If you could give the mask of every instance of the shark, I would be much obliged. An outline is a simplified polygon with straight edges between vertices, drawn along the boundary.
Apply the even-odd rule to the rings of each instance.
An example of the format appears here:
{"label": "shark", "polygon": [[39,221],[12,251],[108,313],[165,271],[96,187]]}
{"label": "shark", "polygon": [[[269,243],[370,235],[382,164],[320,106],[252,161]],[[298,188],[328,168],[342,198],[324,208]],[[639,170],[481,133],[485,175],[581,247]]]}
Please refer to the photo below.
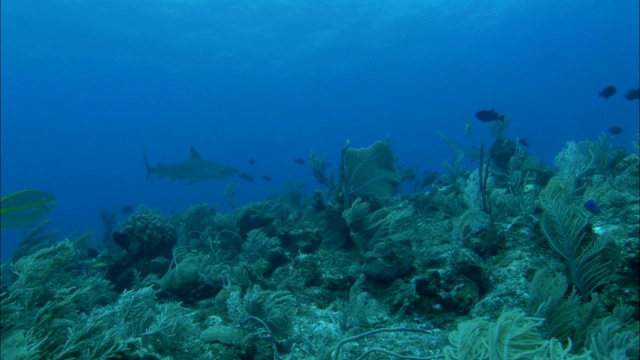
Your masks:
{"label": "shark", "polygon": [[465,149],[465,148],[443,133],[439,131],[437,131],[439,135],[449,146],[455,153],[455,157],[454,164],[458,164],[463,160],[466,155],[473,160],[476,160],[480,158],[480,151],[474,148],[470,149]]}
{"label": "shark", "polygon": [[155,167],[151,166],[147,158],[146,149],[144,152],[144,159],[147,175],[147,180],[149,180],[152,174],[157,174],[160,178],[165,177],[173,180],[177,179],[188,180],[187,186],[197,182],[209,180],[219,180],[231,177],[237,174],[238,170],[224,164],[219,163],[203,159],[192,145],[190,148],[190,156],[188,160],[180,162],[165,165],[159,164]]}

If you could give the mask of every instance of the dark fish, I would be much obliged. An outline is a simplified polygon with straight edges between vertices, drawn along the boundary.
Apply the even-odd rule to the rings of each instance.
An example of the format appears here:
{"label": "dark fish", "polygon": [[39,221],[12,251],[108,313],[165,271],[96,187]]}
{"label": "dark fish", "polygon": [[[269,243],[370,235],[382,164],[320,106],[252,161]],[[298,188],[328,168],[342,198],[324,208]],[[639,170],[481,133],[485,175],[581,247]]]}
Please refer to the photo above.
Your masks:
{"label": "dark fish", "polygon": [[585,207],[590,213],[598,215],[601,214],[601,210],[598,204],[593,200],[588,200],[584,205]]}
{"label": "dark fish", "polygon": [[266,175],[261,175],[261,178],[266,181],[269,182],[273,181],[272,180],[272,178]]}
{"label": "dark fish", "polygon": [[526,138],[519,138],[518,143],[519,141],[519,144],[526,147],[530,146],[530,144]]}
{"label": "dark fish", "polygon": [[422,189],[431,185],[436,181],[438,176],[438,172],[435,172],[425,171],[424,175],[425,175],[420,187]]}
{"label": "dark fish", "polygon": [[475,117],[479,120],[483,122],[502,121],[504,121],[505,115],[501,115],[493,109],[489,110],[484,110],[478,111],[475,115]]}
{"label": "dark fish", "polygon": [[416,180],[418,176],[417,175],[413,169],[401,169],[400,172],[400,178],[401,182],[407,182],[414,181]]}
{"label": "dark fish", "polygon": [[623,129],[621,127],[617,126],[613,126],[609,128],[608,127],[608,132],[612,135],[620,135],[623,131]]}
{"label": "dark fish", "polygon": [[625,95],[625,98],[630,101],[633,100],[638,100],[640,97],[640,88],[635,88],[637,89],[632,89],[628,91]]}
{"label": "dark fish", "polygon": [[99,253],[96,249],[92,248],[88,248],[87,251],[87,256],[90,258],[96,258],[99,254]]}
{"label": "dark fish", "polygon": [[614,95],[615,94],[617,90],[615,86],[611,85],[606,87],[599,92],[599,96],[603,97],[603,98],[607,99]]}
{"label": "dark fish", "polygon": [[256,164],[255,163],[255,159],[253,158],[252,158],[249,160],[249,164],[252,165]]}
{"label": "dark fish", "polygon": [[296,164],[303,165],[305,164],[305,160],[301,158],[294,158],[293,160]]}
{"label": "dark fish", "polygon": [[239,173],[238,175],[240,178],[249,182],[253,182],[255,179],[255,178],[248,174],[243,172],[244,173]]}
{"label": "dark fish", "polygon": [[127,204],[121,208],[121,213],[126,215],[134,213],[133,212],[133,205],[129,204]]}
{"label": "dark fish", "polygon": [[116,244],[126,250],[130,247],[131,239],[125,234],[117,231],[112,233],[112,238]]}

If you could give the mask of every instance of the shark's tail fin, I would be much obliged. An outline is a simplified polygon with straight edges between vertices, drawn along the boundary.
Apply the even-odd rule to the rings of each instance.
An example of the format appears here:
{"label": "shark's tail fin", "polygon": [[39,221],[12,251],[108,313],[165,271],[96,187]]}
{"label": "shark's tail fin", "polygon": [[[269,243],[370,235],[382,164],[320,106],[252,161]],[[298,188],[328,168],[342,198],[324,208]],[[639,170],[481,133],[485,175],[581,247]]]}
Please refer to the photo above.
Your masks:
{"label": "shark's tail fin", "polygon": [[455,157],[454,164],[456,165],[461,162],[464,158],[465,154],[465,149],[459,144],[449,137],[443,133],[439,131],[437,131],[439,135],[449,146],[454,152],[455,153]]}
{"label": "shark's tail fin", "polygon": [[148,161],[146,152],[146,148],[145,147],[144,154],[144,161],[146,169],[146,171],[147,177],[146,175],[147,183],[150,179],[150,177],[152,170],[151,166]]}

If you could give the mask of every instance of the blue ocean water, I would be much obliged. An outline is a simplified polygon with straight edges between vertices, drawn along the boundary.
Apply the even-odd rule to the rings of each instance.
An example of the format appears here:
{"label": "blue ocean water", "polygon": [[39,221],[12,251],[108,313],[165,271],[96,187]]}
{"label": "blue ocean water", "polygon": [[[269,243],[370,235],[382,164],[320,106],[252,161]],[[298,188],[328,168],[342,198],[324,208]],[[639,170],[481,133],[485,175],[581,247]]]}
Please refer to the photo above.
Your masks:
{"label": "blue ocean water", "polygon": [[[439,130],[469,148],[494,141],[486,124],[473,119],[476,110],[493,108],[513,118],[507,138],[526,137],[532,145],[526,150],[550,163],[568,140],[594,139],[613,124],[625,130],[611,141],[628,149],[638,133],[639,103],[624,100],[623,93],[639,84],[638,0],[532,1],[319,1],[94,0],[6,0],[2,1],[1,195],[22,189],[41,189],[59,197],[59,205],[50,216],[62,236],[73,231],[101,231],[100,209],[142,204],[168,213],[200,203],[218,203],[223,211],[230,211],[223,192],[231,179],[187,185],[183,182],[156,178],[147,183],[142,151],[146,150],[151,164],[185,161],[193,145],[205,159],[220,162],[256,176],[267,174],[274,181],[241,182],[237,195],[238,204],[261,200],[290,180],[305,181],[309,192],[318,187],[309,166],[296,165],[294,158],[308,159],[311,148],[327,155],[335,165],[346,138],[354,148],[367,146],[390,135],[400,166],[443,172],[442,161],[453,161],[453,153],[437,134]],[[6,260],[25,230],[2,230],[2,260]],[[619,92],[607,101],[597,95],[599,90],[613,83]],[[466,140],[464,133],[467,118],[472,121],[474,136]]]}

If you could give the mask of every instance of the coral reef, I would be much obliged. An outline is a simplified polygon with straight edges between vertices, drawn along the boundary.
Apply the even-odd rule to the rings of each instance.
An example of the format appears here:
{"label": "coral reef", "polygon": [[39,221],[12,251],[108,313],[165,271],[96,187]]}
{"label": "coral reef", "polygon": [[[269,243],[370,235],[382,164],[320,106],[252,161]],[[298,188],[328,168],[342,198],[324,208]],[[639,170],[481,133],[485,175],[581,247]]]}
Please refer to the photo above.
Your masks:
{"label": "coral reef", "polygon": [[[555,172],[504,135],[505,127],[496,130],[497,141],[477,169],[465,170],[460,164],[433,181],[426,192],[398,194],[400,175],[387,140],[362,149],[343,148],[338,177],[328,174],[327,160],[312,153],[310,161],[317,179],[328,188],[306,195],[301,184],[291,183],[265,200],[236,207],[228,214],[220,213],[215,205],[199,204],[171,216],[143,207],[117,226],[103,252],[93,256],[85,255],[87,235],[57,243],[39,227],[27,236],[10,266],[3,266],[1,301],[2,355],[8,359],[118,358],[123,359],[346,359],[383,358],[440,359],[621,359],[638,357],[640,226],[640,171],[638,154],[615,149],[604,137],[595,141],[569,142],[557,157]],[[592,199],[601,211],[592,214],[583,205]]]}

